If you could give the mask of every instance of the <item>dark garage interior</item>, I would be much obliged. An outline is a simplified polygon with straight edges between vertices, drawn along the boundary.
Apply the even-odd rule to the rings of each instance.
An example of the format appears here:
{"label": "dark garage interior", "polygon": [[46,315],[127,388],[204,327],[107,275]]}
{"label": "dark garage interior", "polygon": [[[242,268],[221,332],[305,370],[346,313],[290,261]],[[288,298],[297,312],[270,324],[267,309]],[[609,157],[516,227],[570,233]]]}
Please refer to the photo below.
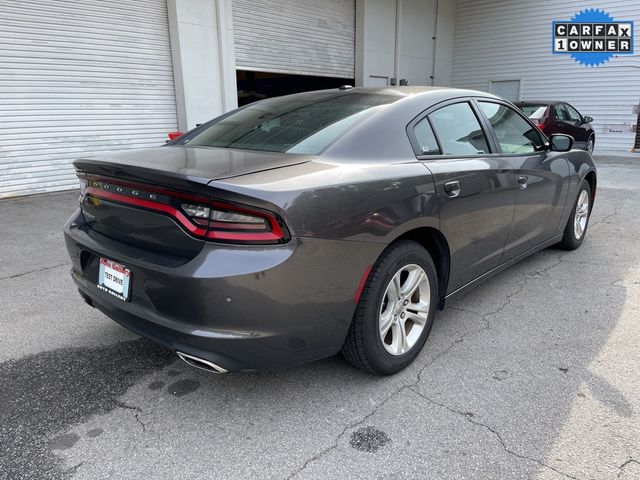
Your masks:
{"label": "dark garage interior", "polygon": [[242,106],[261,99],[314,90],[337,88],[342,85],[353,85],[355,80],[343,78],[287,74],[241,70],[237,70],[236,74],[238,94],[238,106]]}

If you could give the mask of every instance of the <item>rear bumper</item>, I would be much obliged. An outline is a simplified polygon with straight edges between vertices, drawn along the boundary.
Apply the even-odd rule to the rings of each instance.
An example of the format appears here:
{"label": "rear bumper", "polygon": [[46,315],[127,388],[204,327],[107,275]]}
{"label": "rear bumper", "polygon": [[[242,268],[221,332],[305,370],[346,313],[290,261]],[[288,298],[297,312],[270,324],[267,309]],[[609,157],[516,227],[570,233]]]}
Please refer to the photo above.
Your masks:
{"label": "rear bumper", "polygon": [[[208,360],[230,371],[271,369],[295,365],[334,355],[340,350],[355,310],[354,295],[364,272],[384,247],[379,244],[300,238],[295,238],[285,245],[271,246],[235,246],[206,243],[200,253],[190,260],[155,253],[116,241],[89,229],[77,210],[64,227],[65,241],[72,260],[72,278],[87,301],[123,326],[168,348]],[[132,273],[130,301],[124,302],[96,288],[99,257],[112,259],[130,268]]]}

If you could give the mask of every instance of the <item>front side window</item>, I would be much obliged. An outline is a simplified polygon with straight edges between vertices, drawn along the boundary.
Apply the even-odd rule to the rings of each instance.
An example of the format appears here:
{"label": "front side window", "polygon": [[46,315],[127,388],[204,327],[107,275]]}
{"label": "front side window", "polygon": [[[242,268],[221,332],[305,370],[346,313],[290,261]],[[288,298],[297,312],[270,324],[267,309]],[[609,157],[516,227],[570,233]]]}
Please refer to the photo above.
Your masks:
{"label": "front side window", "polygon": [[516,154],[524,154],[536,152],[543,143],[541,138],[536,129],[512,108],[505,105],[489,102],[480,101],[479,104],[483,112],[487,117],[493,128],[503,153]]}
{"label": "front side window", "polygon": [[570,117],[569,113],[565,107],[564,104],[556,104],[554,108],[554,118],[558,120],[565,121],[570,121]]}
{"label": "front side window", "polygon": [[186,146],[213,147],[301,154],[319,154],[347,130],[382,106],[397,101],[400,97],[386,94],[360,93],[340,94],[318,93],[289,98],[285,97],[269,99],[255,103],[224,116],[199,131],[186,135],[183,141],[178,143]]}
{"label": "front side window", "polygon": [[569,117],[570,121],[576,122],[580,122],[581,123],[582,118],[578,111],[574,108],[567,104],[564,104],[567,113]]}
{"label": "front side window", "polygon": [[489,153],[488,144],[484,133],[477,118],[474,113],[469,103],[463,102],[450,105],[443,107],[429,115],[428,117],[439,140],[442,149],[442,153],[448,155],[476,155]]}

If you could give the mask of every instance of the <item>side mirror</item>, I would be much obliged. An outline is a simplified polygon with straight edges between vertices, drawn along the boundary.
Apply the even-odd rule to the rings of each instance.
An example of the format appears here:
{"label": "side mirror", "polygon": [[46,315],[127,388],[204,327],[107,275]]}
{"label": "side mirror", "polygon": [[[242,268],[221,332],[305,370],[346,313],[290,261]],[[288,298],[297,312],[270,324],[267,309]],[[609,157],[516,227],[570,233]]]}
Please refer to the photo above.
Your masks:
{"label": "side mirror", "polygon": [[573,137],[569,135],[561,134],[553,134],[549,136],[550,147],[551,151],[564,152],[570,151],[573,145],[574,141]]}
{"label": "side mirror", "polygon": [[585,124],[593,122],[593,118],[589,116],[583,116],[583,124]]}

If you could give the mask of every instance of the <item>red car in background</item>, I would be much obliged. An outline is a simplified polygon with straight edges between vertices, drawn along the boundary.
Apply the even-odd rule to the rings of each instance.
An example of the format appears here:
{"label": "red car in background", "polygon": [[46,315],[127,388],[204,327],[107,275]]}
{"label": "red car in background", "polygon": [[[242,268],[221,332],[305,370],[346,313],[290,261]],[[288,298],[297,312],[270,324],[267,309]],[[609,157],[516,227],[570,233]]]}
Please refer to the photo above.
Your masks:
{"label": "red car in background", "polygon": [[573,136],[575,148],[580,148],[592,152],[595,144],[595,133],[591,125],[593,118],[588,116],[584,116],[576,109],[566,102],[536,101],[525,101],[515,103],[547,136],[555,133],[559,133]]}

